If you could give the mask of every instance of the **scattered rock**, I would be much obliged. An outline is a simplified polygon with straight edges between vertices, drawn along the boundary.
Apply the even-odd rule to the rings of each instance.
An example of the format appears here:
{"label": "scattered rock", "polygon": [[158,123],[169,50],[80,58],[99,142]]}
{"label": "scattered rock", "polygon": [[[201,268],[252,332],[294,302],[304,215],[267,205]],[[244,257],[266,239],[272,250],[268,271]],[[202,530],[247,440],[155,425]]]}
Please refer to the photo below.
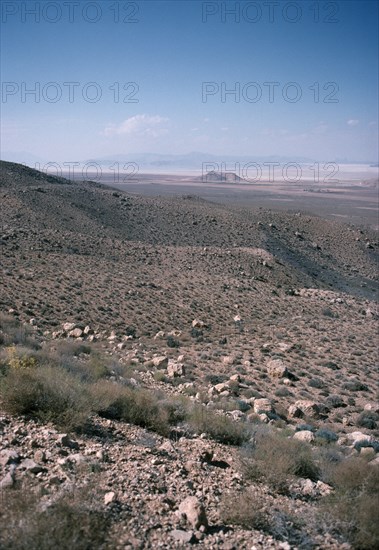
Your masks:
{"label": "scattered rock", "polygon": [[4,489],[12,487],[15,483],[15,478],[14,469],[11,469],[2,479],[0,482],[0,491]]}
{"label": "scattered rock", "polygon": [[186,517],[187,520],[195,530],[202,526],[207,527],[208,525],[207,519],[204,507],[198,499],[194,496],[190,496],[180,503],[179,508],[179,512]]}
{"label": "scattered rock", "polygon": [[153,366],[158,369],[166,369],[168,366],[168,357],[164,356],[156,356],[158,357],[153,357],[152,360]]}
{"label": "scattered rock", "polygon": [[212,449],[204,449],[200,454],[199,458],[201,462],[209,463],[212,461],[214,454]]}
{"label": "scattered rock", "polygon": [[317,498],[326,496],[330,494],[333,490],[331,486],[321,481],[314,482],[309,479],[299,479],[290,486],[291,493],[295,496],[299,496],[311,498]]}
{"label": "scattered rock", "polygon": [[221,393],[225,391],[229,391],[229,387],[226,383],[222,382],[222,383],[217,384],[214,386],[214,390],[218,393]]}
{"label": "scattered rock", "polygon": [[83,333],[82,329],[78,328],[76,328],[68,332],[68,336],[74,338],[78,338],[82,337]]}
{"label": "scattered rock", "polygon": [[296,418],[300,418],[304,416],[307,416],[311,418],[319,418],[325,415],[329,410],[326,406],[309,400],[299,400],[289,407],[288,412],[289,417]]}
{"label": "scattered rock", "polygon": [[20,458],[17,452],[13,450],[8,450],[6,449],[0,452],[0,465],[4,467],[6,465],[19,462]]}
{"label": "scattered rock", "polygon": [[204,328],[206,325],[203,321],[196,319],[195,318],[192,322],[192,327],[195,328]]}
{"label": "scattered rock", "polygon": [[379,403],[366,403],[364,407],[364,410],[367,411],[372,411],[375,413],[379,414]]}
{"label": "scattered rock", "polygon": [[116,497],[116,496],[115,492],[111,491],[109,492],[107,492],[104,496],[104,503],[105,505],[109,505],[111,503],[115,501]]}
{"label": "scattered rock", "polygon": [[270,400],[266,398],[261,398],[259,399],[255,399],[253,405],[253,409],[256,414],[268,413],[273,412],[273,408],[272,404]]}
{"label": "scattered rock", "polygon": [[170,534],[174,540],[184,543],[190,543],[195,541],[193,532],[191,531],[186,531],[178,529],[173,529],[175,530],[170,531]]}
{"label": "scattered rock", "polygon": [[108,338],[108,341],[113,342],[116,340],[117,340],[118,337],[115,331],[113,330],[112,330]]}
{"label": "scattered rock", "polygon": [[46,454],[44,450],[40,449],[34,453],[34,459],[37,463],[46,462]]}
{"label": "scattered rock", "polygon": [[238,421],[244,418],[245,416],[245,415],[242,411],[237,409],[229,412],[228,415],[232,417],[234,421]]}
{"label": "scattered rock", "polygon": [[20,464],[20,468],[28,471],[34,474],[37,474],[41,472],[46,471],[46,468],[38,464],[33,460],[28,458],[23,460]]}
{"label": "scattered rock", "polygon": [[313,442],[315,439],[315,437],[313,433],[309,430],[300,430],[293,435],[293,439],[294,438],[301,441],[309,442]]}
{"label": "scattered rock", "polygon": [[67,322],[69,323],[64,323],[62,326],[64,331],[67,332],[69,332],[75,329],[76,325],[75,323],[71,323]]}
{"label": "scattered rock", "polygon": [[289,372],[288,371],[282,360],[278,359],[272,359],[274,360],[270,360],[267,364],[267,371],[270,377],[275,378],[281,378],[288,377]]}
{"label": "scattered rock", "polygon": [[79,450],[79,444],[75,441],[71,439],[70,438],[67,434],[59,434],[57,440],[57,444],[62,447],[67,447],[74,450]]}
{"label": "scattered rock", "polygon": [[376,453],[374,448],[372,447],[361,447],[359,451],[360,455],[370,458],[375,457]]}
{"label": "scattered rock", "polygon": [[183,364],[172,361],[171,360],[168,364],[167,369],[167,375],[170,377],[177,377],[184,376],[185,374],[185,369]]}
{"label": "scattered rock", "polygon": [[278,344],[278,348],[280,351],[285,353],[286,352],[290,351],[294,349],[294,346],[295,345],[284,342],[279,342]]}
{"label": "scattered rock", "polygon": [[365,434],[360,431],[357,431],[346,434],[346,438],[350,441],[353,446],[357,444],[357,443],[366,442],[372,442],[373,440],[373,436]]}

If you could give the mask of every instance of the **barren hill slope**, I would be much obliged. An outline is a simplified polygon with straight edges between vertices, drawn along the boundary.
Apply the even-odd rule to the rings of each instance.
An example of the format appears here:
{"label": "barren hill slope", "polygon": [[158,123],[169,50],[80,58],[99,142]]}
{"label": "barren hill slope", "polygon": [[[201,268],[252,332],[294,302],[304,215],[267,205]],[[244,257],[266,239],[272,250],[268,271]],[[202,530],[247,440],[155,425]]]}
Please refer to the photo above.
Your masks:
{"label": "barren hill slope", "polygon": [[363,283],[371,288],[376,275],[377,245],[375,233],[362,233],[359,229],[309,216],[261,210],[245,211],[232,209],[189,196],[181,198],[152,198],[132,195],[92,182],[75,183],[64,179],[47,176],[29,168],[2,161],[0,171],[0,184],[4,234],[5,240],[17,239],[17,231],[25,230],[30,234],[42,231],[55,231],[56,247],[60,246],[59,233],[67,231],[71,234],[67,247],[79,240],[82,247],[87,240],[87,247],[94,245],[97,239],[110,238],[162,246],[227,247],[239,248],[244,247],[264,248],[293,268],[304,277],[307,285],[311,279],[313,286],[324,286],[332,289],[342,281],[346,291],[360,292],[359,285]]}
{"label": "barren hill slope", "polygon": [[[260,210],[249,211],[232,209],[192,197],[174,198],[153,198],[131,195],[91,182],[73,183],[61,178],[48,177],[19,165],[2,162],[0,174],[2,228],[1,235],[3,280],[0,302],[2,310],[12,309],[23,322],[35,317],[40,330],[52,330],[68,320],[109,332],[130,327],[136,335],[151,338],[159,331],[182,331],[188,346],[197,343],[196,335],[190,338],[192,319],[202,319],[210,329],[199,331],[199,347],[203,340],[213,343],[226,336],[243,347],[253,338],[255,348],[271,339],[276,332],[297,343],[312,344],[309,353],[312,358],[330,356],[329,343],[322,344],[323,331],[341,338],[336,355],[349,359],[352,345],[344,339],[349,334],[354,335],[356,349],[365,350],[365,359],[372,367],[375,363],[375,327],[375,318],[365,312],[376,310],[367,298],[375,299],[377,244],[373,235],[352,227],[310,216]],[[243,321],[243,336],[238,332],[233,319],[237,314]]]}
{"label": "barren hill slope", "polygon": [[[295,548],[341,549],[340,539],[331,538],[332,527],[319,528],[317,506],[322,490],[329,491],[328,476],[301,469],[294,492],[284,495],[272,487],[250,479],[241,468],[239,442],[244,441],[254,450],[253,433],[272,444],[262,461],[276,480],[276,468],[285,467],[286,453],[311,452],[328,467],[343,456],[378,462],[379,434],[377,326],[378,312],[376,301],[378,244],[374,233],[305,214],[231,208],[189,196],[178,198],[140,197],[91,182],[72,182],[43,174],[16,164],[0,163],[1,252],[0,331],[0,396],[10,409],[26,400],[35,416],[39,409],[27,392],[35,387],[42,404],[53,393],[49,407],[54,409],[69,391],[74,414],[89,390],[95,392],[89,414],[95,430],[84,433],[78,443],[26,419],[0,414],[0,427],[6,441],[0,483],[29,478],[43,489],[44,499],[67,497],[70,486],[80,487],[96,476],[83,468],[89,456],[100,479],[95,482],[105,494],[104,507],[111,513],[120,547],[149,548],[189,548],[192,541],[207,549],[251,548],[252,542],[262,548],[289,548],[288,539]],[[178,512],[182,499],[195,495],[205,504],[211,529],[192,530]],[[258,499],[270,510],[268,527],[248,519]],[[281,508],[297,517],[311,517],[313,522],[282,523]],[[171,423],[163,433],[156,423],[166,412]],[[223,513],[219,504],[231,490],[231,501]],[[6,381],[16,377],[13,391]],[[356,466],[369,471],[365,461]]]}

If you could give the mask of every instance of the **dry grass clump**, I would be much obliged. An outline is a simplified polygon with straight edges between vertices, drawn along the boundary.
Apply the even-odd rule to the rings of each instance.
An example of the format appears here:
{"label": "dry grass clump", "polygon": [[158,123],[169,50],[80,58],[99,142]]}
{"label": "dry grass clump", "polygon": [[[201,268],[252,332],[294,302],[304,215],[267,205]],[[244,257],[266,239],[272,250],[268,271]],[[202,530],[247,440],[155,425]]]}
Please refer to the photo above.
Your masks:
{"label": "dry grass clump", "polygon": [[313,454],[311,446],[303,442],[288,438],[279,433],[267,431],[258,430],[255,435],[253,445],[242,452],[241,459],[242,468],[247,479],[265,482],[281,493],[287,493],[289,485],[294,477],[308,478],[314,481],[319,478],[320,471]]}
{"label": "dry grass clump", "polygon": [[33,336],[33,331],[31,327],[27,325],[21,324],[19,322],[15,317],[0,312],[0,345],[8,346],[15,345],[21,345],[29,347],[33,349],[38,349],[39,345]]}
{"label": "dry grass clump", "polygon": [[57,363],[56,356],[52,357],[50,365],[48,360],[49,356],[45,354],[41,363],[37,362],[33,356],[19,355],[12,350],[0,378],[0,399],[3,409],[12,414],[29,416],[43,422],[51,421],[60,427],[69,430],[83,430],[94,413],[142,426],[165,435],[169,433],[171,423],[175,421],[174,407],[165,403],[153,392],[138,388],[133,388],[121,383],[117,383],[104,379],[104,375],[108,372],[100,358],[90,358],[87,362]]}
{"label": "dry grass clump", "polygon": [[170,427],[176,419],[168,403],[165,403],[156,393],[140,388],[134,388],[107,381],[101,381],[91,386],[90,393],[94,408],[99,415],[111,419],[120,420],[146,428],[165,436],[169,435]]}
{"label": "dry grass clump", "polygon": [[6,494],[7,506],[0,507],[0,547],[4,550],[50,550],[57,547],[61,550],[88,550],[94,548],[99,550],[109,548],[108,542],[111,524],[110,513],[100,507],[101,497],[94,489],[84,488],[68,491],[50,503],[42,504],[40,497],[31,487],[23,486],[14,489],[7,489]]}
{"label": "dry grass clump", "polygon": [[279,541],[285,541],[294,546],[300,549],[307,549],[315,547],[315,543],[305,529],[305,521],[302,521],[291,512],[288,507],[283,504],[278,505],[264,493],[254,490],[251,488],[243,491],[227,494],[223,497],[220,507],[220,514],[221,520],[227,524],[239,525],[247,529],[253,529],[262,531],[272,536]]}
{"label": "dry grass clump", "polygon": [[250,439],[250,431],[247,425],[241,422],[236,422],[225,416],[217,413],[201,405],[196,404],[189,410],[187,420],[189,427],[197,433],[204,433],[213,439],[223,444],[236,445],[241,445]]}
{"label": "dry grass clump", "polygon": [[86,386],[77,378],[71,375],[62,368],[44,365],[24,368],[15,368],[9,367],[0,379],[0,401],[4,410],[15,415],[24,415],[35,418],[43,422],[53,421],[57,426],[71,430],[78,429],[86,423],[91,411],[91,404]]}
{"label": "dry grass clump", "polygon": [[228,444],[239,445],[248,440],[249,434],[246,425],[236,422],[201,405],[195,405],[187,398],[178,399],[130,384],[124,376],[128,368],[121,365],[112,365],[100,355],[87,346],[85,350],[79,345],[72,345],[69,341],[68,345],[59,345],[57,350],[45,348],[35,352],[26,348],[14,346],[3,351],[0,372],[0,403],[4,410],[14,415],[24,415],[43,422],[51,421],[59,427],[69,431],[81,431],[90,427],[90,422],[95,414],[108,418],[128,422],[153,431],[165,436],[169,436],[173,426],[185,422],[188,430],[192,432],[205,433],[215,440]]}
{"label": "dry grass clump", "polygon": [[245,491],[225,494],[222,499],[220,507],[220,514],[221,520],[227,524],[239,525],[245,528],[268,531],[270,524],[270,501],[259,493],[255,493],[251,490],[243,490]]}
{"label": "dry grass clump", "polygon": [[379,547],[379,530],[378,513],[379,491],[379,466],[370,465],[362,457],[349,457],[337,463],[329,472],[330,482],[334,488],[334,492],[324,500],[321,506],[321,515],[328,526],[352,544],[354,549],[373,550]]}

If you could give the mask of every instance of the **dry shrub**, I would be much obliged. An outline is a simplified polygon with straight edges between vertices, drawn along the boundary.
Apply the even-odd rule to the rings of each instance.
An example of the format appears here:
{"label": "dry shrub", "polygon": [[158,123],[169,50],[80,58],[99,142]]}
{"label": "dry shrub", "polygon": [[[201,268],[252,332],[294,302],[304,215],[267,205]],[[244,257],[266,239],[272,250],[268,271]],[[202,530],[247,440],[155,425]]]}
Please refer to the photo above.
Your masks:
{"label": "dry shrub", "polygon": [[141,426],[166,436],[170,431],[170,414],[168,409],[155,393],[144,389],[127,387],[108,381],[101,381],[91,386],[91,397],[97,412],[103,417],[120,420]]}
{"label": "dry shrub", "polygon": [[11,345],[22,345],[27,346],[33,349],[39,349],[40,346],[33,336],[33,329],[27,325],[21,325],[19,321],[14,317],[0,312],[0,345],[10,346]]}
{"label": "dry shrub", "polygon": [[69,340],[65,340],[55,344],[56,349],[44,350],[37,353],[37,357],[41,364],[52,364],[60,366],[73,375],[78,377],[84,382],[94,382],[102,378],[109,376],[110,370],[108,367],[109,360],[106,360],[93,350],[91,346],[80,342],[73,342]]}
{"label": "dry shrub", "polygon": [[334,530],[352,544],[353,548],[365,550],[373,550],[379,548],[379,528],[378,513],[379,491],[379,466],[369,465],[366,460],[359,457],[350,457],[338,462],[330,472],[330,481],[336,490],[321,504],[321,510],[325,522]]}
{"label": "dry shrub", "polygon": [[53,501],[50,505],[42,506],[40,497],[33,488],[24,486],[14,489],[7,489],[3,496],[8,505],[0,507],[0,547],[4,550],[50,550],[54,548],[61,550],[91,550],[95,548],[100,550],[112,547],[107,544],[108,535],[111,523],[109,513],[101,508],[99,504],[102,500],[95,490],[81,488],[65,493]]}
{"label": "dry shrub", "polygon": [[92,350],[91,346],[85,342],[72,340],[68,339],[62,340],[56,340],[55,345],[57,354],[60,358],[64,358],[78,356],[82,354],[89,355],[91,354]]}
{"label": "dry shrub", "polygon": [[29,416],[44,422],[52,421],[59,426],[68,430],[77,429],[83,426],[89,416],[91,408],[88,393],[85,386],[77,379],[58,367],[40,366],[35,368],[9,368],[7,373],[0,378],[0,398],[2,406],[6,411],[12,414]]}
{"label": "dry shrub", "polygon": [[121,383],[111,382],[103,378],[109,373],[105,364],[98,355],[93,355],[86,361],[72,360],[59,363],[55,353],[51,356],[45,351],[38,356],[38,361],[26,354],[19,354],[15,348],[8,358],[0,376],[0,401],[4,409],[11,414],[28,416],[44,422],[51,421],[68,431],[84,429],[94,412],[106,417],[121,420],[147,428],[164,435],[168,435],[172,424],[183,419],[183,413],[174,401],[165,401],[157,394],[151,391],[139,388],[133,388]]}
{"label": "dry shrub", "polygon": [[198,433],[205,433],[210,437],[221,443],[233,445],[241,445],[249,439],[250,435],[247,425],[240,422],[236,422],[225,416],[214,412],[201,405],[196,405],[189,411],[187,420],[190,428],[191,429]]}
{"label": "dry shrub", "polygon": [[241,492],[237,492],[225,495],[221,501],[220,510],[220,514],[221,520],[227,524],[240,525],[246,529],[253,529],[265,532],[280,541],[285,541],[300,549],[313,549],[315,545],[310,534],[305,530],[305,521],[301,521],[283,504],[277,505],[266,495],[251,488]]}
{"label": "dry shrub", "polygon": [[272,432],[257,431],[254,443],[251,447],[245,450],[241,456],[241,460],[242,468],[246,477],[252,480],[266,482],[279,492],[286,493],[290,482],[296,477],[308,478],[314,481],[318,479],[319,475],[319,469],[316,463],[311,447],[306,443],[287,438],[280,434]]}
{"label": "dry shrub", "polygon": [[66,370],[71,374],[79,378],[82,382],[89,383],[95,382],[103,378],[108,377],[110,373],[104,361],[99,357],[95,355],[91,355],[89,359],[84,361],[74,360],[62,362],[62,366]]}
{"label": "dry shrub", "polygon": [[220,519],[227,524],[239,525],[247,529],[254,529],[268,531],[270,524],[269,514],[270,504],[269,500],[259,493],[255,493],[251,490],[247,490],[237,493],[230,493],[223,496],[220,507]]}

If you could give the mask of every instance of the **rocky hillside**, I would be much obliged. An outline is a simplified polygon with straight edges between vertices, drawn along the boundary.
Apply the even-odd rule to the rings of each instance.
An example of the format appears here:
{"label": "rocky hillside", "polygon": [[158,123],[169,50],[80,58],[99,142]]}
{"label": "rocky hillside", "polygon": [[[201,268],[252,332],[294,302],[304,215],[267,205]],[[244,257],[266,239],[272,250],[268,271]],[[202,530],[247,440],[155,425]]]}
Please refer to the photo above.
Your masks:
{"label": "rocky hillside", "polygon": [[[72,182],[4,161],[0,166],[1,241],[0,342],[0,485],[11,505],[1,511],[0,547],[51,549],[52,541],[61,548],[184,548],[196,543],[207,548],[376,548],[379,540],[374,517],[379,444],[377,325],[377,235],[373,232],[307,215],[259,209],[239,210],[186,195],[180,198],[140,197],[91,182]],[[53,535],[50,524],[65,526]],[[23,528],[14,533],[23,517]]]}

